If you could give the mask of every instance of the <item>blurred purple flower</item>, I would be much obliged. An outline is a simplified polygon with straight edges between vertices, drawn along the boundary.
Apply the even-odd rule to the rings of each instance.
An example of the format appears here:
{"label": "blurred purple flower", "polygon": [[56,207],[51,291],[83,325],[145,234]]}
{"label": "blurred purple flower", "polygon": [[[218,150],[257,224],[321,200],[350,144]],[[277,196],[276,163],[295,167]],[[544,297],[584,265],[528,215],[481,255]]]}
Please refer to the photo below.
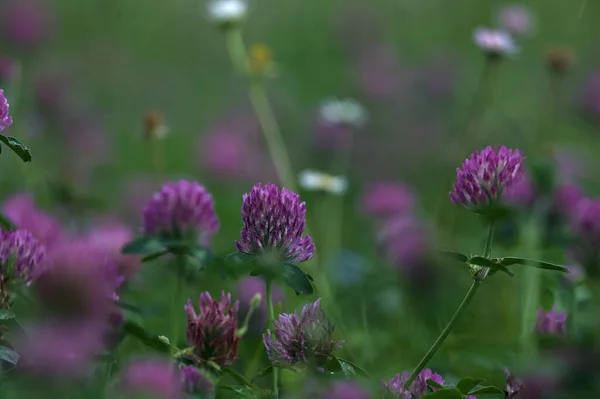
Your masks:
{"label": "blurred purple flower", "polygon": [[522,36],[529,34],[533,29],[535,24],[534,19],[530,11],[525,6],[514,4],[512,5],[508,5],[501,9],[498,15],[498,23],[501,28],[513,35]]}
{"label": "blurred purple flower", "polygon": [[215,389],[215,382],[204,372],[193,366],[183,366],[180,371],[181,381],[185,392],[191,394],[200,395],[201,398],[209,397],[210,398],[214,397]]}
{"label": "blurred purple flower", "polygon": [[4,203],[2,207],[2,212],[16,225],[20,228],[28,231],[42,244],[49,250],[55,244],[62,239],[64,235],[61,226],[57,220],[48,214],[38,209],[35,204],[33,196],[29,194],[22,193],[16,194],[8,198]]}
{"label": "blurred purple flower", "polygon": [[96,320],[100,323],[106,324],[114,308],[115,293],[123,282],[123,278],[118,273],[114,264],[110,262],[104,251],[92,246],[86,241],[81,238],[62,242],[47,253],[47,269],[39,278],[34,286],[36,289],[43,306],[46,310],[65,318]]}
{"label": "blurred purple flower", "polygon": [[600,70],[592,74],[586,81],[584,85],[583,91],[582,102],[583,109],[591,116],[597,120],[600,120]]}
{"label": "blurred purple flower", "polygon": [[378,232],[377,239],[388,259],[396,265],[402,268],[409,268],[414,265],[422,258],[426,251],[427,245],[426,237],[424,229],[420,222],[412,215],[399,215],[388,219],[383,223]]}
{"label": "blurred purple flower", "polygon": [[581,178],[591,177],[589,165],[591,160],[586,159],[580,151],[576,151],[563,148],[554,148],[552,152],[552,157],[554,161],[556,174],[560,183],[568,183]]}
{"label": "blurred purple flower", "polygon": [[474,32],[474,40],[477,45],[490,56],[502,56],[516,53],[518,49],[509,33],[504,31],[484,28],[477,28]]}
{"label": "blurred purple flower", "polygon": [[14,59],[7,57],[0,57],[0,84],[4,85],[8,85],[8,84],[12,79],[17,70],[17,63]]}
{"label": "blurred purple flower", "polygon": [[366,213],[375,216],[381,216],[385,217],[393,215],[403,214],[411,211],[415,200],[412,190],[401,184],[393,182],[376,182],[368,185],[363,196],[362,201],[363,208]]}
{"label": "blurred purple flower", "polygon": [[590,275],[598,276],[600,264],[600,199],[583,198],[578,201],[573,211],[569,216],[569,220],[572,232],[576,238],[576,242],[571,254],[577,263],[583,266]]}
{"label": "blurred purple flower", "polygon": [[536,332],[541,334],[560,335],[566,335],[566,326],[567,316],[564,310],[559,312],[553,307],[551,311],[545,313],[541,307],[537,313],[537,320],[535,328]]}
{"label": "blurred purple flower", "polygon": [[[266,298],[266,288],[264,279],[257,277],[246,277],[239,281],[237,292],[237,297],[239,298],[240,308],[240,313],[245,314],[249,308],[253,297],[258,293],[264,298]],[[268,318],[267,302],[263,300],[258,308],[253,315],[250,322],[249,330],[256,332],[263,332]],[[284,293],[279,287],[275,286],[273,289],[273,303],[276,304],[283,301],[284,297]]]}
{"label": "blurred purple flower", "polygon": [[502,196],[505,189],[522,176],[525,159],[518,150],[509,149],[504,146],[493,148],[489,146],[483,150],[474,152],[469,159],[464,161],[461,168],[457,168],[457,181],[453,186],[453,192],[450,192],[450,198],[456,204],[462,205],[471,210],[477,210],[482,207],[498,201]]}
{"label": "blurred purple flower", "polygon": [[[45,253],[45,249],[27,230],[5,231],[0,231],[0,274],[11,279],[15,277],[22,283],[28,286],[44,271],[45,265],[44,261]],[[5,269],[9,260],[12,270]]]}
{"label": "blurred purple flower", "polygon": [[509,370],[505,368],[504,372],[506,379],[506,399],[517,399],[522,397],[519,394],[524,388],[523,382],[515,378]]}
{"label": "blurred purple flower", "polygon": [[212,195],[200,183],[184,180],[165,183],[159,191],[154,194],[143,210],[143,230],[145,235],[184,239],[193,239],[207,246],[211,237],[219,228],[219,222],[216,215]]}
{"label": "blurred purple flower", "polygon": [[137,271],[141,265],[139,256],[123,255],[121,252],[122,247],[127,243],[133,239],[133,233],[130,228],[126,225],[117,221],[104,221],[94,225],[93,229],[86,233],[84,238],[91,246],[105,252],[111,262],[115,263],[120,274],[126,278],[132,277]]}
{"label": "blurred purple flower", "polygon": [[29,47],[38,45],[49,37],[52,32],[52,16],[46,2],[35,0],[8,0],[2,7],[1,12],[0,27],[2,27],[2,35],[11,43],[18,47]]}
{"label": "blurred purple flower", "polygon": [[561,281],[565,286],[570,287],[576,285],[580,282],[585,278],[585,272],[581,266],[576,264],[568,266],[568,273],[561,275]]}
{"label": "blurred purple flower", "polygon": [[412,78],[412,72],[400,65],[396,57],[395,51],[389,46],[379,46],[370,48],[361,55],[357,61],[356,68],[358,82],[363,91],[368,95],[379,98],[388,98],[406,91]]}
{"label": "blurred purple flower", "polygon": [[574,184],[567,184],[556,187],[554,190],[553,197],[553,201],[554,205],[559,212],[568,218],[576,212],[579,201],[584,197],[579,186]]}
{"label": "blurred purple flower", "polygon": [[250,193],[243,195],[242,216],[243,226],[240,239],[235,244],[239,252],[254,255],[260,255],[274,252],[283,261],[290,263],[299,263],[311,259],[315,251],[315,247],[310,236],[302,237],[306,221],[306,202],[300,202],[300,196],[285,188],[280,191],[276,185],[272,184],[263,185],[259,183],[253,187]]}
{"label": "blurred purple flower", "polygon": [[370,399],[371,396],[365,391],[363,387],[356,383],[351,381],[335,381],[329,388],[322,396],[322,398],[327,399]]}
{"label": "blurred purple flower", "polygon": [[125,393],[147,395],[157,399],[178,399],[184,397],[182,385],[174,364],[169,359],[157,358],[143,358],[131,360],[125,367],[121,373],[120,380],[119,389]]}
{"label": "blurred purple flower", "polygon": [[81,323],[65,323],[51,322],[46,324],[35,325],[28,329],[28,337],[21,336],[16,340],[15,348],[21,356],[18,367],[29,373],[45,378],[54,379],[58,377],[78,377],[83,378],[91,376],[94,368],[94,356],[103,350],[102,332],[95,324]]}
{"label": "blurred purple flower", "polygon": [[253,144],[250,138],[242,132],[230,130],[225,127],[209,131],[202,139],[200,143],[200,153],[199,158],[212,175],[227,178],[246,178],[256,176],[259,172],[260,167],[258,162],[259,160],[256,155],[259,151]]}
{"label": "blurred purple flower", "polygon": [[517,177],[511,184],[506,187],[504,194],[504,198],[506,202],[512,205],[527,207],[532,205],[536,198],[536,189],[533,182],[528,174],[524,173]]}
{"label": "blurred purple flower", "polygon": [[0,133],[6,129],[11,126],[13,122],[12,118],[9,114],[9,104],[7,99],[4,94],[4,90],[0,89]]}
{"label": "blurred purple flower", "polygon": [[241,338],[236,335],[238,320],[238,312],[239,302],[231,303],[231,295],[222,292],[220,301],[214,300],[208,292],[202,292],[199,299],[199,313],[195,312],[193,305],[189,299],[184,308],[188,315],[187,336],[188,345],[195,348],[195,354],[203,362],[212,361],[222,367],[231,366],[237,357],[238,347]]}
{"label": "blurred purple flower", "polygon": [[396,374],[393,378],[388,381],[382,381],[383,387],[397,399],[418,399],[427,394],[427,387],[426,380],[430,379],[438,383],[443,385],[444,381],[440,374],[434,373],[429,369],[423,369],[409,387],[409,389],[404,389],[403,385],[408,379],[411,373],[407,371],[405,371],[400,374]]}
{"label": "blurred purple flower", "polygon": [[418,78],[422,85],[433,98],[445,100],[452,98],[454,92],[457,85],[457,64],[456,57],[450,54],[443,53],[438,54],[418,71]]}
{"label": "blurred purple flower", "polygon": [[281,313],[273,323],[274,327],[273,332],[269,328],[263,336],[263,341],[270,361],[275,365],[295,365],[299,363],[313,363],[319,370],[333,354],[335,350],[341,348],[343,341],[335,341],[333,337],[334,327],[320,307],[320,298],[314,302],[304,306],[300,315]]}

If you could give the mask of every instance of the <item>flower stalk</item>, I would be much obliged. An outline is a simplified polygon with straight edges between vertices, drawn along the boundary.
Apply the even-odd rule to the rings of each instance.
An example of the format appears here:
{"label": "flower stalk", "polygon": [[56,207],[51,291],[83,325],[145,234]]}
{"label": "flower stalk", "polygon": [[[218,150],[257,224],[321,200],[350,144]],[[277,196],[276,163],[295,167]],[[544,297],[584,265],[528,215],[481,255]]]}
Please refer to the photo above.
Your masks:
{"label": "flower stalk", "polygon": [[[425,367],[441,346],[458,320],[462,315],[473,298],[477,291],[483,279],[479,279],[476,275],[468,291],[463,300],[442,332],[428,351],[415,368],[403,385],[404,389],[408,389],[414,380]],[[494,230],[494,222],[492,221],[489,225],[484,251],[484,256],[490,259]]]}
{"label": "flower stalk", "polygon": [[175,260],[176,264],[176,272],[175,283],[173,293],[171,311],[173,311],[172,330],[170,337],[173,344],[171,350],[171,355],[174,356],[177,351],[177,343],[180,332],[179,313],[177,310],[180,305],[181,292],[183,287],[183,274],[186,264],[186,259],[185,255],[177,255]]}
{"label": "flower stalk", "polygon": [[[274,327],[274,322],[275,316],[273,302],[273,287],[271,279],[266,279],[266,292],[268,312],[268,327]],[[279,398],[279,370],[278,366],[274,365],[273,368],[273,391],[275,398]]]}

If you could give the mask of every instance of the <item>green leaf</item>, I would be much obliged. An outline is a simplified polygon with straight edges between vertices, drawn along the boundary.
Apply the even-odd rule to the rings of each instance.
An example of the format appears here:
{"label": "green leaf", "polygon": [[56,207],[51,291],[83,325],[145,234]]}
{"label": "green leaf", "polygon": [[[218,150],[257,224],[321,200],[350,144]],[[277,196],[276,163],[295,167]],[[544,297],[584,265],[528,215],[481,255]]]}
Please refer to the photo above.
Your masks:
{"label": "green leaf", "polygon": [[15,230],[18,228],[17,227],[9,218],[2,214],[0,214],[0,227],[6,230]]}
{"label": "green leaf", "polygon": [[485,380],[483,379],[478,379],[467,377],[462,379],[456,384],[456,388],[462,393],[466,395],[475,387]]}
{"label": "green leaf", "polygon": [[0,135],[0,141],[6,145],[18,156],[25,162],[31,162],[32,156],[31,158],[31,153],[28,147],[23,144],[17,139],[13,137],[9,136]]}
{"label": "green leaf", "polygon": [[161,251],[166,249],[164,245],[160,243],[157,239],[153,237],[142,236],[134,239],[122,247],[121,251],[123,254],[136,255],[146,255]]}
{"label": "green leaf", "polygon": [[463,395],[458,389],[454,388],[443,388],[432,392],[425,395],[420,398],[424,399],[463,399]]}
{"label": "green leaf", "polygon": [[452,259],[463,263],[467,262],[469,258],[464,254],[456,252],[446,248],[442,247],[438,247],[438,249],[437,249],[440,254]]}
{"label": "green leaf", "polygon": [[272,365],[269,366],[262,370],[258,373],[252,378],[251,383],[254,383],[256,380],[269,375],[273,373],[274,366]]}
{"label": "green leaf", "polygon": [[313,289],[310,280],[302,270],[297,266],[293,264],[285,264],[283,267],[283,279],[288,286],[293,289],[298,294],[313,294]]}
{"label": "green leaf", "polygon": [[338,357],[337,359],[342,367],[343,370],[345,366],[346,367],[350,367],[354,370],[354,374],[357,374],[362,376],[368,378],[372,379],[372,376],[365,370],[359,366],[355,363],[351,361],[344,359]]}
{"label": "green leaf", "polygon": [[445,389],[444,386],[435,381],[431,379],[427,379],[426,382],[427,385],[432,388],[437,389]]}
{"label": "green leaf", "polygon": [[[343,367],[339,361],[335,356],[333,356],[325,363],[324,368],[325,370],[331,373],[337,373],[342,372],[344,371]],[[345,372],[344,373],[346,376]]]}
{"label": "green leaf", "polygon": [[15,319],[15,315],[11,312],[4,310],[0,310],[0,320],[11,320]]}
{"label": "green leaf", "polygon": [[468,392],[468,395],[478,395],[476,396],[485,395],[497,395],[499,394],[504,395],[504,390],[501,389],[494,386],[476,386]]}
{"label": "green leaf", "polygon": [[188,248],[188,255],[195,261],[199,263],[201,270],[210,262],[212,262],[213,256],[210,250],[206,248],[198,246],[193,246],[195,247]]}
{"label": "green leaf", "polygon": [[249,388],[253,388],[253,384],[241,374],[235,370],[229,367],[223,367],[222,370],[223,372],[228,374],[232,377],[233,377],[236,382],[241,385]]}
{"label": "green leaf", "polygon": [[497,271],[501,271],[507,274],[512,277],[515,274],[506,267],[506,266],[495,262],[490,259],[480,256],[477,256],[470,258],[468,262],[473,265],[475,265],[489,268]]}
{"label": "green leaf", "polygon": [[16,365],[20,357],[18,353],[14,351],[14,350],[4,346],[0,346],[0,360],[1,360],[5,361],[14,365]]}
{"label": "green leaf", "polygon": [[494,261],[501,264],[505,266],[509,266],[517,264],[523,265],[546,270],[550,270],[563,272],[568,273],[569,269],[566,267],[551,263],[542,261],[515,257],[506,257],[494,259]]}
{"label": "green leaf", "polygon": [[156,350],[160,352],[167,353],[171,350],[171,346],[161,340],[158,335],[154,335],[147,332],[143,327],[136,323],[130,320],[126,320],[123,325],[123,329],[125,333],[131,336],[137,338],[141,342],[147,346]]}
{"label": "green leaf", "polygon": [[157,259],[169,253],[169,250],[165,249],[161,250],[150,253],[144,256],[139,261],[143,263],[148,262]]}

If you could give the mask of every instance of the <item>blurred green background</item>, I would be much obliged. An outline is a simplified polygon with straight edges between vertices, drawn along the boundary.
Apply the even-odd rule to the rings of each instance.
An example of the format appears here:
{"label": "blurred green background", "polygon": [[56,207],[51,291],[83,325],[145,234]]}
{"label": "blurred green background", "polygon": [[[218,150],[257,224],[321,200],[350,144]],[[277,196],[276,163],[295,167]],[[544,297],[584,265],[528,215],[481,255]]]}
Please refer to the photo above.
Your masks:
{"label": "blurred green background", "polygon": [[[432,278],[414,283],[388,265],[375,244],[376,225],[360,210],[360,199],[368,182],[394,179],[414,188],[418,209],[433,242],[467,253],[482,252],[485,230],[475,215],[451,205],[447,195],[455,168],[473,151],[489,144],[520,148],[533,163],[550,159],[555,149],[563,149],[585,165],[587,173],[579,182],[593,192],[597,189],[598,120],[582,112],[581,99],[587,77],[599,67],[600,2],[589,0],[581,12],[582,1],[547,0],[523,1],[537,21],[532,35],[517,40],[520,52],[500,63],[474,136],[454,151],[452,145],[463,129],[486,57],[472,40],[474,28],[495,25],[497,12],[506,2],[463,0],[361,0],[295,1],[253,0],[243,34],[247,46],[262,42],[271,49],[278,74],[267,82],[267,89],[296,172],[304,168],[326,170],[331,154],[315,145],[315,127],[321,102],[330,97],[353,97],[363,104],[370,117],[366,126],[357,132],[348,169],[349,191],[338,200],[316,193],[302,191],[319,258],[306,264],[307,272],[327,276],[333,290],[323,302],[345,343],[341,353],[383,380],[416,364],[448,320],[470,283],[467,271],[447,262],[435,266]],[[240,210],[242,197],[262,176],[227,179],[215,174],[203,163],[203,137],[235,115],[247,116],[249,128],[257,131],[245,81],[232,68],[222,34],[207,20],[204,2],[189,0],[123,0],[87,1],[58,0],[42,2],[51,17],[49,33],[37,47],[21,48],[3,38],[0,54],[20,63],[21,78],[5,87],[15,122],[8,132],[24,141],[33,151],[33,163],[24,165],[6,150],[0,158],[2,196],[24,190],[34,192],[40,204],[77,228],[99,216],[116,215],[138,229],[141,215],[127,205],[135,183],[140,181],[142,198],[158,188],[161,180],[184,177],[198,180],[213,193],[222,228],[212,241],[216,254],[230,254],[241,229]],[[513,279],[501,274],[489,280],[430,365],[448,379],[472,374],[503,386],[502,366],[521,367],[531,360],[536,309],[551,302],[546,287],[555,285],[557,276],[519,270]],[[566,262],[562,249],[540,245],[543,227],[535,217],[520,217],[520,239],[495,251]],[[165,267],[159,263],[148,265],[125,298],[160,308],[170,297],[170,285],[163,287]],[[375,61],[378,48],[391,53],[390,67],[400,86],[390,94],[376,95],[365,91],[361,62]],[[557,114],[548,115],[549,81],[546,52],[552,44],[570,48],[576,61],[560,80]],[[40,86],[51,80],[59,83],[46,89],[52,99],[64,96],[74,131],[67,134],[62,123],[53,123],[52,108],[40,106]],[[102,211],[66,207],[47,182],[59,182],[80,196],[96,198],[105,205]],[[345,267],[334,256],[342,249],[355,253],[364,270],[359,280],[348,284],[330,270]],[[154,110],[163,114],[170,134],[157,144],[143,139],[143,117]],[[185,297],[196,298],[201,291],[235,290],[235,283],[201,275],[187,285]],[[342,243],[334,246],[327,238],[333,220],[327,220],[331,200],[342,211]],[[249,337],[243,342],[237,367],[244,372],[256,352],[260,337]],[[287,289],[283,309],[288,312],[319,296],[319,286],[313,298],[297,297]],[[146,319],[147,328],[160,334],[170,317],[159,314]],[[155,146],[164,150],[164,178],[155,174]],[[256,154],[266,166],[271,161],[260,136]],[[99,131],[78,141],[74,139],[80,128]],[[122,348],[123,355],[143,349],[130,342]],[[263,179],[276,179],[268,170]]]}

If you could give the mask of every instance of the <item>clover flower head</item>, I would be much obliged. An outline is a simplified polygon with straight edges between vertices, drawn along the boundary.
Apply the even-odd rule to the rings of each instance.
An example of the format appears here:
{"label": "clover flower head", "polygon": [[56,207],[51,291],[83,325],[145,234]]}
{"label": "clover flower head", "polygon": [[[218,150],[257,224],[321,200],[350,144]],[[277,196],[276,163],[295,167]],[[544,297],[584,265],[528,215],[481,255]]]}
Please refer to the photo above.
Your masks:
{"label": "clover flower head", "polygon": [[557,335],[566,335],[566,327],[567,315],[564,310],[559,312],[553,307],[550,311],[546,312],[540,308],[537,313],[537,320],[535,329],[538,333],[542,334]]}
{"label": "clover flower head", "polygon": [[313,303],[305,305],[300,314],[294,313],[290,314],[282,313],[274,323],[273,332],[270,328],[263,336],[263,342],[270,360],[275,365],[295,365],[301,363],[314,363],[319,370],[333,354],[335,350],[341,347],[343,342],[333,340],[334,325],[328,319],[320,307],[320,298]]}
{"label": "clover flower head", "polygon": [[199,299],[199,310],[197,314],[190,299],[184,307],[188,317],[187,330],[186,334],[188,345],[195,348],[194,354],[203,362],[212,361],[222,367],[231,366],[237,357],[239,343],[241,338],[236,335],[238,323],[238,314],[239,302],[231,303],[231,295],[222,292],[220,301],[212,298],[209,292],[202,292]]}
{"label": "clover flower head", "polygon": [[184,180],[165,183],[159,191],[155,193],[147,204],[143,212],[143,230],[146,235],[177,239],[188,238],[197,238],[200,243],[207,244],[210,238],[219,228],[219,222],[216,215],[212,196],[203,186],[196,182]]}
{"label": "clover flower head", "polygon": [[298,263],[311,259],[315,251],[315,247],[310,236],[302,237],[306,221],[306,203],[300,201],[300,196],[285,188],[280,191],[275,184],[267,184],[263,186],[259,183],[253,187],[250,193],[243,195],[242,216],[243,225],[240,240],[235,242],[238,251],[246,254],[259,255],[266,253],[276,253],[283,262]]}
{"label": "clover flower head", "polygon": [[453,186],[453,190],[450,194],[451,201],[476,211],[501,199],[505,189],[522,177],[525,160],[520,151],[509,149],[504,146],[493,148],[489,146],[483,150],[474,152],[471,157],[463,162],[461,168],[457,168],[457,181]]}

